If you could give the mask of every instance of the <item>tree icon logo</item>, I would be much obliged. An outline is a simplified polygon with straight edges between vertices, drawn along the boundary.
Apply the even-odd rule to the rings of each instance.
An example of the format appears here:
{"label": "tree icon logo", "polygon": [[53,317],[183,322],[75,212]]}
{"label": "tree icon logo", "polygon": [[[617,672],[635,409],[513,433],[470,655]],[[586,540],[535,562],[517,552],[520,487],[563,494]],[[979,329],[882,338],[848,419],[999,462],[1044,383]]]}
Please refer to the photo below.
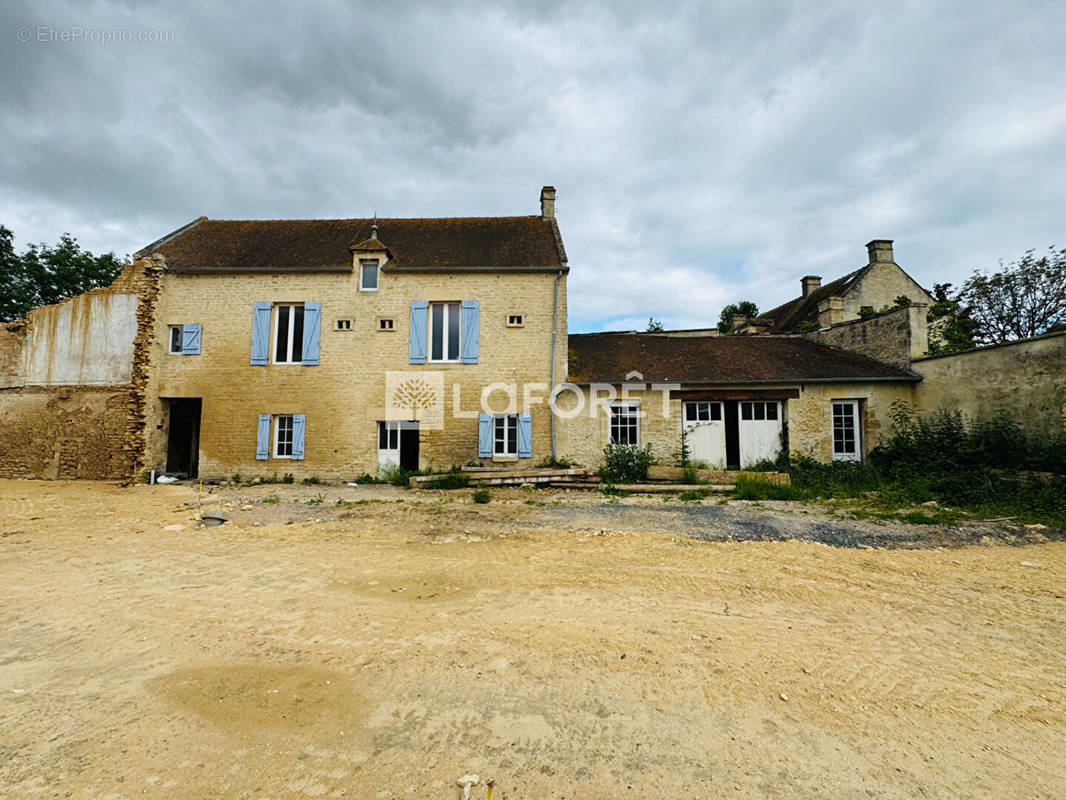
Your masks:
{"label": "tree icon logo", "polygon": [[389,421],[403,421],[418,420],[422,429],[443,428],[443,372],[423,372],[419,373],[399,372],[386,372],[386,416]]}

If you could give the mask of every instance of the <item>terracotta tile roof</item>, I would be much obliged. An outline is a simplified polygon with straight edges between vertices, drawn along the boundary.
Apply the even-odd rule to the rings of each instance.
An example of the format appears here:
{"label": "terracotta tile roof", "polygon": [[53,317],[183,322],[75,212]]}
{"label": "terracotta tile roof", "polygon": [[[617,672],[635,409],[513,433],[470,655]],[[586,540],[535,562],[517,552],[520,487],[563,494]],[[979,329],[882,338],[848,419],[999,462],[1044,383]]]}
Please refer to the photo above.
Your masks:
{"label": "terracotta tile roof", "polygon": [[751,336],[703,336],[681,337],[632,332],[569,335],[569,380],[576,383],[597,382],[622,382],[630,371],[641,372],[644,381],[663,381],[687,384],[779,383],[876,380],[917,381],[920,377],[912,373],[855,353],[815,343],[799,337],[761,335]]}
{"label": "terracotta tile roof", "polygon": [[[211,220],[203,218],[142,249],[137,256],[161,253],[171,271],[279,271],[308,272],[352,269],[352,244],[370,239],[373,219],[317,220]],[[377,219],[379,241],[387,242],[392,259],[385,270],[401,268],[449,269],[464,268],[565,268],[566,257],[555,221],[537,216],[518,217]]]}
{"label": "terracotta tile roof", "polygon": [[864,267],[822,286],[806,297],[800,296],[760,315],[761,317],[773,320],[773,332],[787,332],[797,330],[803,321],[817,322],[819,301],[830,297],[843,295],[853,283],[864,275],[869,267]]}

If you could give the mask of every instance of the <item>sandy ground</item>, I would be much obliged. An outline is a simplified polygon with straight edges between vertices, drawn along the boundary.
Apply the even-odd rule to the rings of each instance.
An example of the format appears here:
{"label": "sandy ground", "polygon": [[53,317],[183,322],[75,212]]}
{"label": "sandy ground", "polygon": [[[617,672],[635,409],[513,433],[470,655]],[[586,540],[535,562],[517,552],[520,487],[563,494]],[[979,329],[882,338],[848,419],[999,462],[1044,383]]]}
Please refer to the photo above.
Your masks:
{"label": "sandy ground", "polygon": [[[383,488],[262,487],[210,494],[203,505],[225,509],[234,519],[218,529],[197,526],[196,492],[187,488],[0,481],[0,798],[108,798],[460,797],[456,779],[466,773],[496,781],[495,798],[758,797],[1066,797],[1066,543],[1024,544],[1024,531],[1002,534],[1016,546],[880,550],[787,540],[708,542],[703,538],[784,539],[787,533],[824,530],[826,518],[763,507],[684,508],[660,500],[605,505],[594,495],[499,493],[489,506]],[[913,526],[888,525],[882,535],[913,547]]]}

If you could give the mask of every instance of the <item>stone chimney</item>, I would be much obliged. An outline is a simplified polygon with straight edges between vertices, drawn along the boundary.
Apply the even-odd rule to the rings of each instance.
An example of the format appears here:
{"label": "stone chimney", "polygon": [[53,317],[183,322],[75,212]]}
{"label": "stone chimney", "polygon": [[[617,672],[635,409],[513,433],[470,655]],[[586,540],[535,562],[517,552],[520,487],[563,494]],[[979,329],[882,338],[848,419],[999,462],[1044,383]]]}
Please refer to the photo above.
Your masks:
{"label": "stone chimney", "polygon": [[844,299],[840,296],[832,296],[822,300],[818,303],[818,325],[822,328],[828,327],[844,321]]}
{"label": "stone chimney", "polygon": [[547,219],[553,219],[555,216],[555,205],[556,191],[553,186],[543,186],[540,197],[541,213],[542,218]]}
{"label": "stone chimney", "polygon": [[743,314],[733,314],[732,319],[731,332],[736,332],[742,328],[747,323],[748,317]]}
{"label": "stone chimney", "polygon": [[820,288],[822,279],[821,276],[809,275],[801,278],[802,294],[803,297],[808,297],[811,293]]}
{"label": "stone chimney", "polygon": [[893,246],[893,240],[872,240],[866,244],[868,252],[869,264],[880,263],[894,263]]}

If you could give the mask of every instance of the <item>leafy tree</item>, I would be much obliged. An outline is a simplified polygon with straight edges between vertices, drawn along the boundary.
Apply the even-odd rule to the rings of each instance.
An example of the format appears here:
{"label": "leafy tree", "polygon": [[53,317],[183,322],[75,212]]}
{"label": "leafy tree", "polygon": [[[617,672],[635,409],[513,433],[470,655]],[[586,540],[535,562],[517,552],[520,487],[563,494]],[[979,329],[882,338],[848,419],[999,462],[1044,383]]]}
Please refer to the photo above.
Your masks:
{"label": "leafy tree", "polygon": [[971,349],[976,346],[977,323],[972,319],[970,308],[962,306],[957,297],[951,293],[952,283],[934,284],[932,293],[934,301],[927,314],[929,326],[929,353],[935,355],[951,353]]}
{"label": "leafy tree", "polygon": [[977,270],[963,285],[959,293],[959,302],[969,308],[970,314],[976,325],[974,337],[980,342],[988,344],[1027,338],[1041,334],[1058,323],[1066,322],[1066,249],[1056,251],[1052,246],[1046,254],[1038,258],[1033,250],[1027,251],[1020,260],[1004,265],[996,272]]}
{"label": "leafy tree", "polygon": [[732,330],[733,318],[734,314],[742,314],[749,318],[758,316],[758,307],[754,302],[745,300],[729,304],[723,308],[720,317],[717,328],[720,333],[728,333]]}
{"label": "leafy tree", "polygon": [[664,329],[662,322],[658,320],[653,317],[649,317],[649,320],[646,328],[646,332],[662,332]]}
{"label": "leafy tree", "polygon": [[13,244],[13,232],[0,224],[0,322],[21,318],[32,308],[55,303],[93,288],[109,285],[118,274],[125,262],[112,253],[96,256],[81,247],[75,239],[65,232],[55,246],[44,244],[30,245],[22,255],[16,255]]}

